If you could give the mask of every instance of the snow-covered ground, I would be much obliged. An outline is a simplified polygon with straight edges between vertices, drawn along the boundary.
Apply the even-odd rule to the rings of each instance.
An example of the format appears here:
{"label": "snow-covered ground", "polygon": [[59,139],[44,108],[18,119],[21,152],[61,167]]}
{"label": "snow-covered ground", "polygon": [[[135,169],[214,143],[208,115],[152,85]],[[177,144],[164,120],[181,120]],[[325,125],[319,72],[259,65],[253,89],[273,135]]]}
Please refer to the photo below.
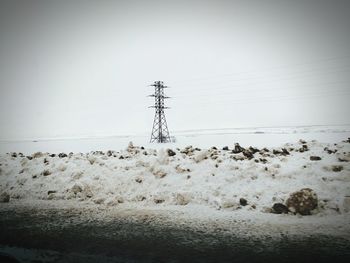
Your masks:
{"label": "snow-covered ground", "polygon": [[277,147],[290,142],[296,142],[301,138],[308,141],[315,140],[326,143],[335,143],[350,137],[350,125],[343,125],[341,126],[310,126],[288,127],[262,127],[227,129],[193,130],[171,132],[172,136],[176,137],[176,143],[167,144],[169,145],[149,143],[150,133],[143,133],[127,135],[113,136],[104,135],[91,137],[73,137],[39,138],[33,138],[19,141],[13,140],[0,140],[0,154],[11,152],[21,152],[27,154],[31,154],[38,151],[45,152],[87,152],[99,150],[105,151],[110,150],[117,150],[125,148],[131,140],[136,145],[158,149],[166,147],[171,148],[178,147],[182,148],[191,145],[198,147],[207,148],[215,146],[220,148],[227,145],[232,145],[238,141],[242,146],[269,147]]}
{"label": "snow-covered ground", "polygon": [[[193,225],[202,221],[206,229],[213,222],[228,226],[237,221],[255,223],[257,227],[247,226],[243,232],[248,233],[267,233],[274,229],[281,229],[286,226],[297,234],[308,233],[331,233],[349,237],[350,229],[350,145],[348,138],[350,134],[346,130],[339,132],[315,132],[329,139],[321,141],[307,140],[316,133],[295,133],[297,138],[306,138],[306,141],[289,139],[290,143],[278,144],[280,135],[294,138],[290,133],[257,131],[253,133],[227,134],[219,135],[222,141],[211,140],[212,133],[188,137],[188,142],[201,136],[202,144],[190,143],[194,146],[182,147],[184,137],[178,137],[177,144],[157,145],[157,149],[142,146],[135,143],[120,150],[98,151],[83,153],[79,151],[59,155],[43,151],[30,154],[23,154],[13,151],[0,155],[0,192],[9,194],[11,202],[0,204],[0,210],[24,206],[53,207],[90,207],[97,209],[95,216],[107,217],[120,215],[120,211],[147,211],[158,214],[171,215],[171,219],[178,222],[187,222]],[[279,215],[271,213],[273,205],[277,203],[285,204],[290,194],[304,188],[311,188],[318,196],[318,205],[309,216],[292,215],[292,213]],[[243,135],[251,138],[252,143],[241,143],[248,152],[235,151],[234,141]],[[227,135],[231,138],[223,143]],[[222,149],[222,145],[227,145],[228,149]],[[260,229],[259,225],[270,226]],[[269,140],[264,140],[264,136],[269,136]],[[258,148],[248,148],[250,144]],[[95,147],[100,150],[105,147]],[[276,136],[276,143],[272,143]],[[217,147],[204,147],[208,145]]]}

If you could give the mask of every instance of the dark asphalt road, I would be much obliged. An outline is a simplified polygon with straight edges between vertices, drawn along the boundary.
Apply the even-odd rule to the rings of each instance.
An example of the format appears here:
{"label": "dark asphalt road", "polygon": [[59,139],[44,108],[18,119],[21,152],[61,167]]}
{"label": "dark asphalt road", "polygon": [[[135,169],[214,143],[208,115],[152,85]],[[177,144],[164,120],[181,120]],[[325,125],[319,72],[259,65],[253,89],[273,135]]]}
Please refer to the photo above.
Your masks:
{"label": "dark asphalt road", "polygon": [[[297,239],[285,236],[277,240],[268,239],[264,240],[242,238],[223,232],[215,234],[202,231],[194,231],[188,228],[178,228],[167,226],[159,226],[146,222],[134,220],[133,222],[117,219],[108,222],[76,220],[81,217],[81,213],[73,211],[65,216],[53,210],[44,212],[21,209],[21,211],[12,211],[0,212],[0,250],[5,246],[14,246],[19,248],[36,249],[55,252],[56,256],[49,259],[36,259],[28,262],[311,262],[350,262],[350,246],[349,241],[343,239],[324,236],[315,236]],[[18,259],[21,256],[13,252]]]}

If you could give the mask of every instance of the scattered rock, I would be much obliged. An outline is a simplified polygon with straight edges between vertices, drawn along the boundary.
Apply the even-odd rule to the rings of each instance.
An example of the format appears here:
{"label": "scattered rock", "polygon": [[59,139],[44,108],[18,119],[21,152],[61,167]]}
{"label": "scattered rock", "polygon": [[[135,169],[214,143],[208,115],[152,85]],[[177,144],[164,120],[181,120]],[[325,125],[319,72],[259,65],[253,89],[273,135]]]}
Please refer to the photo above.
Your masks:
{"label": "scattered rock", "polygon": [[166,176],[168,174],[165,172],[160,170],[155,172],[154,171],[154,176],[157,178],[162,178]]}
{"label": "scattered rock", "polygon": [[97,160],[98,159],[94,156],[89,156],[87,159],[92,166]]}
{"label": "scattered rock", "polygon": [[13,152],[11,155],[11,157],[16,158],[17,157],[17,153]]}
{"label": "scattered rock", "polygon": [[278,150],[274,149],[273,150],[273,154],[278,155],[282,154],[282,152]]}
{"label": "scattered rock", "polygon": [[321,160],[321,157],[317,156],[310,156],[310,160],[313,161],[317,161]]}
{"label": "scattered rock", "polygon": [[245,160],[245,156],[242,154],[243,155],[238,154],[240,155],[236,155],[232,157],[231,158],[237,161],[241,161]]}
{"label": "scattered rock", "polygon": [[84,191],[82,191],[84,195],[86,198],[90,198],[93,197],[93,193],[89,185],[86,185],[83,190]]}
{"label": "scattered rock", "polygon": [[285,148],[282,148],[282,155],[287,156],[285,155],[290,155],[289,151]]}
{"label": "scattered rock", "polygon": [[253,153],[248,150],[246,150],[246,149],[242,152],[245,157],[250,160],[250,159],[254,158]]}
{"label": "scattered rock", "polygon": [[64,158],[67,157],[67,154],[63,153],[59,153],[58,157],[60,158]]}
{"label": "scattered rock", "polygon": [[146,197],[141,195],[137,195],[135,199],[138,201],[142,202],[142,201],[146,200]]}
{"label": "scattered rock", "polygon": [[50,190],[49,190],[47,194],[49,195],[52,194],[56,193],[58,191]]}
{"label": "scattered rock", "polygon": [[76,184],[71,188],[71,191],[75,194],[82,192],[83,188],[82,190],[82,187]]}
{"label": "scattered rock", "polygon": [[260,151],[260,150],[251,146],[250,145],[249,150],[252,154],[254,154]]}
{"label": "scattered rock", "polygon": [[238,144],[240,143],[235,143],[235,147],[232,151],[232,153],[236,153],[235,154],[243,152],[245,149]]}
{"label": "scattered rock", "polygon": [[178,164],[175,168],[176,172],[178,173],[182,173],[187,172],[188,169],[183,168],[179,165]]}
{"label": "scattered rock", "polygon": [[259,158],[260,162],[264,163],[263,164],[267,163],[267,159],[263,158]]}
{"label": "scattered rock", "polygon": [[188,155],[191,155],[192,154],[194,150],[191,145],[184,148],[184,149],[179,152],[184,154]]}
{"label": "scattered rock", "polygon": [[32,160],[34,158],[31,156],[27,156],[25,157],[29,160]]}
{"label": "scattered rock", "polygon": [[50,175],[52,173],[48,170],[44,170],[41,174],[41,175],[46,176]]}
{"label": "scattered rock", "polygon": [[143,179],[142,181],[142,178],[137,178],[134,180],[138,183],[142,183]]}
{"label": "scattered rock", "polygon": [[350,162],[350,152],[346,153],[340,154],[338,154],[338,160],[341,162]]}
{"label": "scattered rock", "polygon": [[288,209],[287,206],[283,205],[285,204],[279,203],[275,203],[272,208],[272,213],[279,214],[285,213],[286,214],[288,213]]}
{"label": "scattered rock", "polygon": [[296,214],[297,213],[303,215],[310,215],[312,210],[316,209],[318,205],[318,199],[317,195],[312,189],[308,188],[304,188],[299,191],[292,193],[288,199],[287,200],[286,204],[289,210],[290,211]]}
{"label": "scattered rock", "polygon": [[167,153],[169,157],[174,156],[177,154],[171,149],[167,149]]}
{"label": "scattered rock", "polygon": [[3,192],[0,196],[0,203],[8,203],[10,200],[10,196],[7,192]]}
{"label": "scattered rock", "polygon": [[222,150],[227,151],[229,150],[229,147],[228,146],[224,146],[222,149]]}
{"label": "scattered rock", "polygon": [[324,150],[325,151],[329,154],[333,154],[337,152],[337,149],[332,150],[327,147],[325,147]]}
{"label": "scattered rock", "polygon": [[339,172],[343,170],[343,166],[339,165],[333,165],[332,167],[332,171],[335,172]]}
{"label": "scattered rock", "polygon": [[248,203],[246,199],[242,198],[240,198],[239,202],[241,206],[246,206]]}
{"label": "scattered rock", "polygon": [[124,157],[122,155],[118,158],[120,159],[124,159]]}
{"label": "scattered rock", "polygon": [[134,146],[132,141],[130,141],[128,145],[127,150],[128,152],[132,152],[134,150],[135,146]]}
{"label": "scattered rock", "polygon": [[53,158],[54,156],[55,158],[56,154],[50,154],[49,156]]}
{"label": "scattered rock", "polygon": [[159,204],[164,202],[166,200],[159,198],[155,198],[154,201],[156,204]]}

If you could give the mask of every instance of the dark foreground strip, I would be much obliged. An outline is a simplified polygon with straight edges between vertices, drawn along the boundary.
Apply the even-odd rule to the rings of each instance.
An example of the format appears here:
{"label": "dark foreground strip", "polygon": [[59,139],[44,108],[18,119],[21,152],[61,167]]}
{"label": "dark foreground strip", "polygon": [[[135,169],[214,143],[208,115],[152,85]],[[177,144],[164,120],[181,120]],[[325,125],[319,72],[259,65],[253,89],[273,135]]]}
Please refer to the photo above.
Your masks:
{"label": "dark foreground strip", "polygon": [[[284,236],[277,240],[246,239],[222,232],[215,234],[172,227],[158,226],[148,223],[135,221],[131,223],[118,219],[106,222],[77,221],[73,219],[80,218],[80,213],[72,213],[62,218],[62,214],[51,211],[40,213],[30,210],[10,211],[0,213],[0,245],[8,247],[12,246],[29,249],[34,251],[35,249],[53,251],[58,255],[53,259],[41,259],[27,262],[238,262],[350,262],[350,246],[349,241],[339,238],[335,239],[327,236],[315,236],[297,239]],[[15,258],[20,256],[13,252]]]}

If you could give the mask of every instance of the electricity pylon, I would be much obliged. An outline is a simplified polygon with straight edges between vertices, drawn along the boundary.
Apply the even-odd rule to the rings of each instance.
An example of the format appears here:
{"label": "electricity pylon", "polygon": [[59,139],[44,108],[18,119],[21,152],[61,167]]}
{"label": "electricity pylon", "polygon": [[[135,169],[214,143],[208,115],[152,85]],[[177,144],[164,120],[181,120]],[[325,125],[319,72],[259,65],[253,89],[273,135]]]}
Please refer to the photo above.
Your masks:
{"label": "electricity pylon", "polygon": [[170,98],[164,95],[164,88],[168,88],[168,87],[164,85],[163,81],[155,81],[154,83],[149,86],[155,86],[155,90],[154,94],[148,96],[151,97],[155,97],[155,104],[154,106],[150,106],[150,108],[155,108],[155,114],[152,131],[150,142],[154,142],[163,143],[171,142],[169,133],[165,116],[164,109],[168,109],[170,107],[165,107],[164,104],[164,99]]}

